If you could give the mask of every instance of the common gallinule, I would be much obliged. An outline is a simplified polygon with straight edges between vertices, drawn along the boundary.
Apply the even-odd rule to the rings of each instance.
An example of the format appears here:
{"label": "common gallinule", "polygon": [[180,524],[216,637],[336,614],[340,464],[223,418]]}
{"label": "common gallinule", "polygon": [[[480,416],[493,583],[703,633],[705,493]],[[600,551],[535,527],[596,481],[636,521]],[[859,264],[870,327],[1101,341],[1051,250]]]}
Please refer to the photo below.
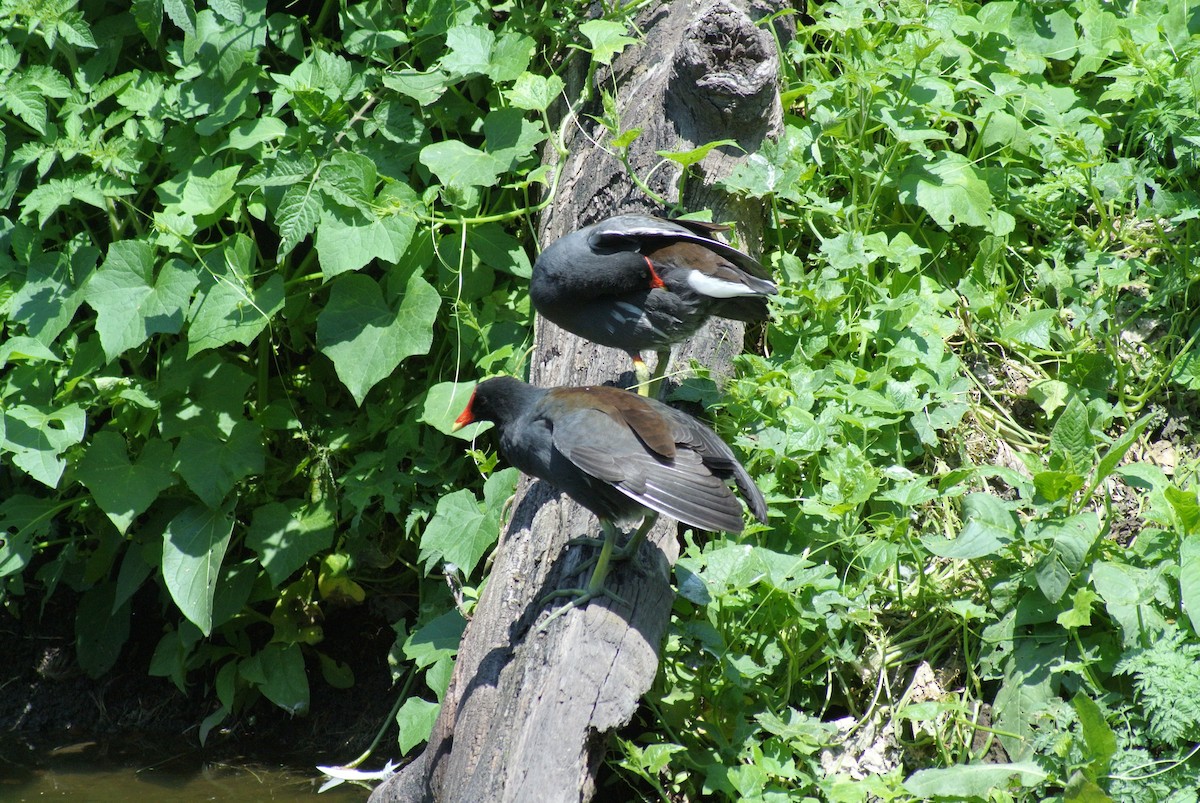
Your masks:
{"label": "common gallinule", "polygon": [[[649,386],[665,373],[671,346],[693,334],[710,315],[754,323],[767,318],[767,296],[778,292],[765,270],[755,259],[715,239],[715,232],[728,230],[726,226],[696,221],[671,221],[645,215],[627,214],[612,217],[563,236],[544,250],[534,264],[530,286],[531,301],[539,313],[564,329],[596,343],[625,350],[633,359],[640,392],[649,396]],[[658,351],[658,361],[652,379],[640,355],[646,348]]]}
{"label": "common gallinule", "polygon": [[454,426],[455,430],[475,421],[493,421],[499,431],[499,452],[521,471],[555,485],[598,516],[605,538],[588,586],[568,593],[577,597],[568,607],[579,606],[601,593],[619,530],[618,524],[642,521],[621,554],[632,555],[660,512],[698,529],[739,533],[744,527],[742,507],[725,481],[732,480],[758,521],[766,522],[767,508],[761,492],[725,442],[708,427],[686,413],[628,391],[607,386],[539,388],[510,377],[497,377],[480,383]]}

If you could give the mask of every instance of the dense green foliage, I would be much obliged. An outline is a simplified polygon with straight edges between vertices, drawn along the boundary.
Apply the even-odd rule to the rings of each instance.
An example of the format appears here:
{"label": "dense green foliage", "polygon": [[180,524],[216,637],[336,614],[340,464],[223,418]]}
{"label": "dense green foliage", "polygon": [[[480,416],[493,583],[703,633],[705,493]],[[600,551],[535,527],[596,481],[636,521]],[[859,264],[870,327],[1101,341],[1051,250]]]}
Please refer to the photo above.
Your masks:
{"label": "dense green foliage", "polygon": [[[859,800],[865,798],[1197,800],[1200,729],[1200,503],[1196,494],[1195,394],[1200,388],[1200,275],[1194,249],[1200,222],[1200,3],[1178,1],[892,2],[813,2],[782,45],[786,129],[723,184],[728,193],[762,201],[772,221],[765,252],[784,288],[759,353],[740,358],[738,377],[720,391],[699,372],[677,395],[705,401],[769,497],[771,520],[736,539],[685,534],[673,628],[643,717],[618,738],[613,767],[626,797]],[[133,607],[162,618],[163,638],[147,671],[211,690],[215,703],[201,735],[260,698],[302,712],[311,682],[353,683],[353,670],[321,654],[321,611],[389,593],[406,599],[394,660],[406,699],[398,717],[404,751],[427,737],[463,622],[439,569],[451,563],[472,599],[516,475],[446,432],[476,375],[523,372],[529,337],[530,218],[555,188],[540,153],[562,147],[555,110],[565,59],[606,60],[637,39],[621,14],[589,22],[527,2],[418,0],[398,12],[380,1],[271,12],[255,2],[20,2],[0,2],[0,459],[0,596],[9,607],[67,586],[80,593],[78,662],[98,676],[118,660]],[[614,149],[637,135],[611,124]]]}

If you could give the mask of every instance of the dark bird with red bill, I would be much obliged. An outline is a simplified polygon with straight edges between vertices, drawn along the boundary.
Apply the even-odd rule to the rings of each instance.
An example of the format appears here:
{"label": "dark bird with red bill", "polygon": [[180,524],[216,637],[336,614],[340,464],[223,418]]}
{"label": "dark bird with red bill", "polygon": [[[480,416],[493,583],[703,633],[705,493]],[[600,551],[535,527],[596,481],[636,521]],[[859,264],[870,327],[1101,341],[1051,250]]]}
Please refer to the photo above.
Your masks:
{"label": "dark bird with red bill", "polygon": [[[595,343],[624,350],[633,358],[639,392],[649,396],[651,387],[665,372],[672,345],[690,337],[711,315],[752,323],[768,318],[767,297],[778,291],[760,262],[715,238],[715,233],[729,230],[723,225],[697,221],[667,220],[647,215],[627,214],[612,217],[565,235],[546,248],[534,263],[529,292],[535,310],[558,326]],[[658,352],[658,360],[652,377],[640,354],[649,348]]]}
{"label": "dark bird with red bill", "polygon": [[618,557],[632,555],[660,513],[697,529],[740,533],[744,526],[742,506],[727,483],[732,482],[757,520],[766,523],[767,507],[762,494],[727,444],[713,430],[690,415],[655,400],[617,388],[603,386],[539,388],[508,376],[481,381],[453,429],[478,421],[493,421],[499,433],[499,452],[515,468],[558,487],[598,517],[605,536],[597,563],[586,588],[565,592],[576,598],[567,608],[579,606],[601,594],[621,524],[642,521]]}

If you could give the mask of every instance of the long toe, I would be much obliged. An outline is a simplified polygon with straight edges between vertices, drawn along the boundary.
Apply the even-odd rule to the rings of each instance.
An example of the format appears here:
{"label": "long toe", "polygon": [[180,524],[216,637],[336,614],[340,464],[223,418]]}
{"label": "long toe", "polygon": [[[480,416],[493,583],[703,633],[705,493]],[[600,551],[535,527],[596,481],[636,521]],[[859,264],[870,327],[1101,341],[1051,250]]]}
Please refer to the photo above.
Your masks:
{"label": "long toe", "polygon": [[587,588],[575,588],[573,589],[560,589],[549,593],[539,601],[539,606],[544,606],[561,597],[574,597],[569,602],[558,607],[536,626],[534,633],[543,632],[551,622],[561,617],[571,610],[584,607],[594,599],[601,597],[608,597],[619,604],[628,606],[627,602],[613,591],[603,588],[594,591]]}

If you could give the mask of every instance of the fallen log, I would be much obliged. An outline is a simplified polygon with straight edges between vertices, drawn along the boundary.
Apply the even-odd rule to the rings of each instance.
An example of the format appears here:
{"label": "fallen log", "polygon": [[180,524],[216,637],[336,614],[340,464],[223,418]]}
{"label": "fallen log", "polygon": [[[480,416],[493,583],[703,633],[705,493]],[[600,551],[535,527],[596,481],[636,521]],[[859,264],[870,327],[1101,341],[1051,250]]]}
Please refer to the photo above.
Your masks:
{"label": "fallen log", "polygon": [[[511,521],[495,552],[490,579],[463,637],[453,676],[426,750],[373,792],[371,801],[575,801],[591,799],[610,733],[627,724],[653,681],[672,606],[671,567],[678,556],[677,524],[663,517],[651,531],[637,558],[613,569],[607,583],[627,604],[601,598],[554,621],[542,632],[535,626],[554,606],[537,604],[548,592],[587,581],[579,566],[593,550],[567,544],[574,537],[599,535],[595,517],[543,482],[521,479]],[[749,0],[675,1],[645,9],[636,22],[643,35],[607,68],[597,69],[588,95],[594,99],[606,90],[614,94],[623,128],[641,128],[627,155],[630,167],[653,192],[675,201],[680,166],[663,162],[657,151],[683,151],[724,139],[739,143],[713,149],[687,179],[687,208],[713,208],[717,219],[735,219],[744,242],[756,244],[766,216],[763,208],[736,205],[713,185],[780,127],[776,46],[770,30],[754,22]],[[538,226],[544,245],[573,229],[619,212],[661,212],[631,180],[628,170],[607,145],[608,133],[592,117],[601,114],[599,101],[574,112],[557,194]],[[540,386],[630,383],[627,355],[585,342],[551,325],[538,321],[530,380]],[[721,376],[743,344],[743,324],[714,320],[674,353],[673,367],[686,367],[693,358]],[[575,72],[567,97],[581,98],[586,69]]]}

